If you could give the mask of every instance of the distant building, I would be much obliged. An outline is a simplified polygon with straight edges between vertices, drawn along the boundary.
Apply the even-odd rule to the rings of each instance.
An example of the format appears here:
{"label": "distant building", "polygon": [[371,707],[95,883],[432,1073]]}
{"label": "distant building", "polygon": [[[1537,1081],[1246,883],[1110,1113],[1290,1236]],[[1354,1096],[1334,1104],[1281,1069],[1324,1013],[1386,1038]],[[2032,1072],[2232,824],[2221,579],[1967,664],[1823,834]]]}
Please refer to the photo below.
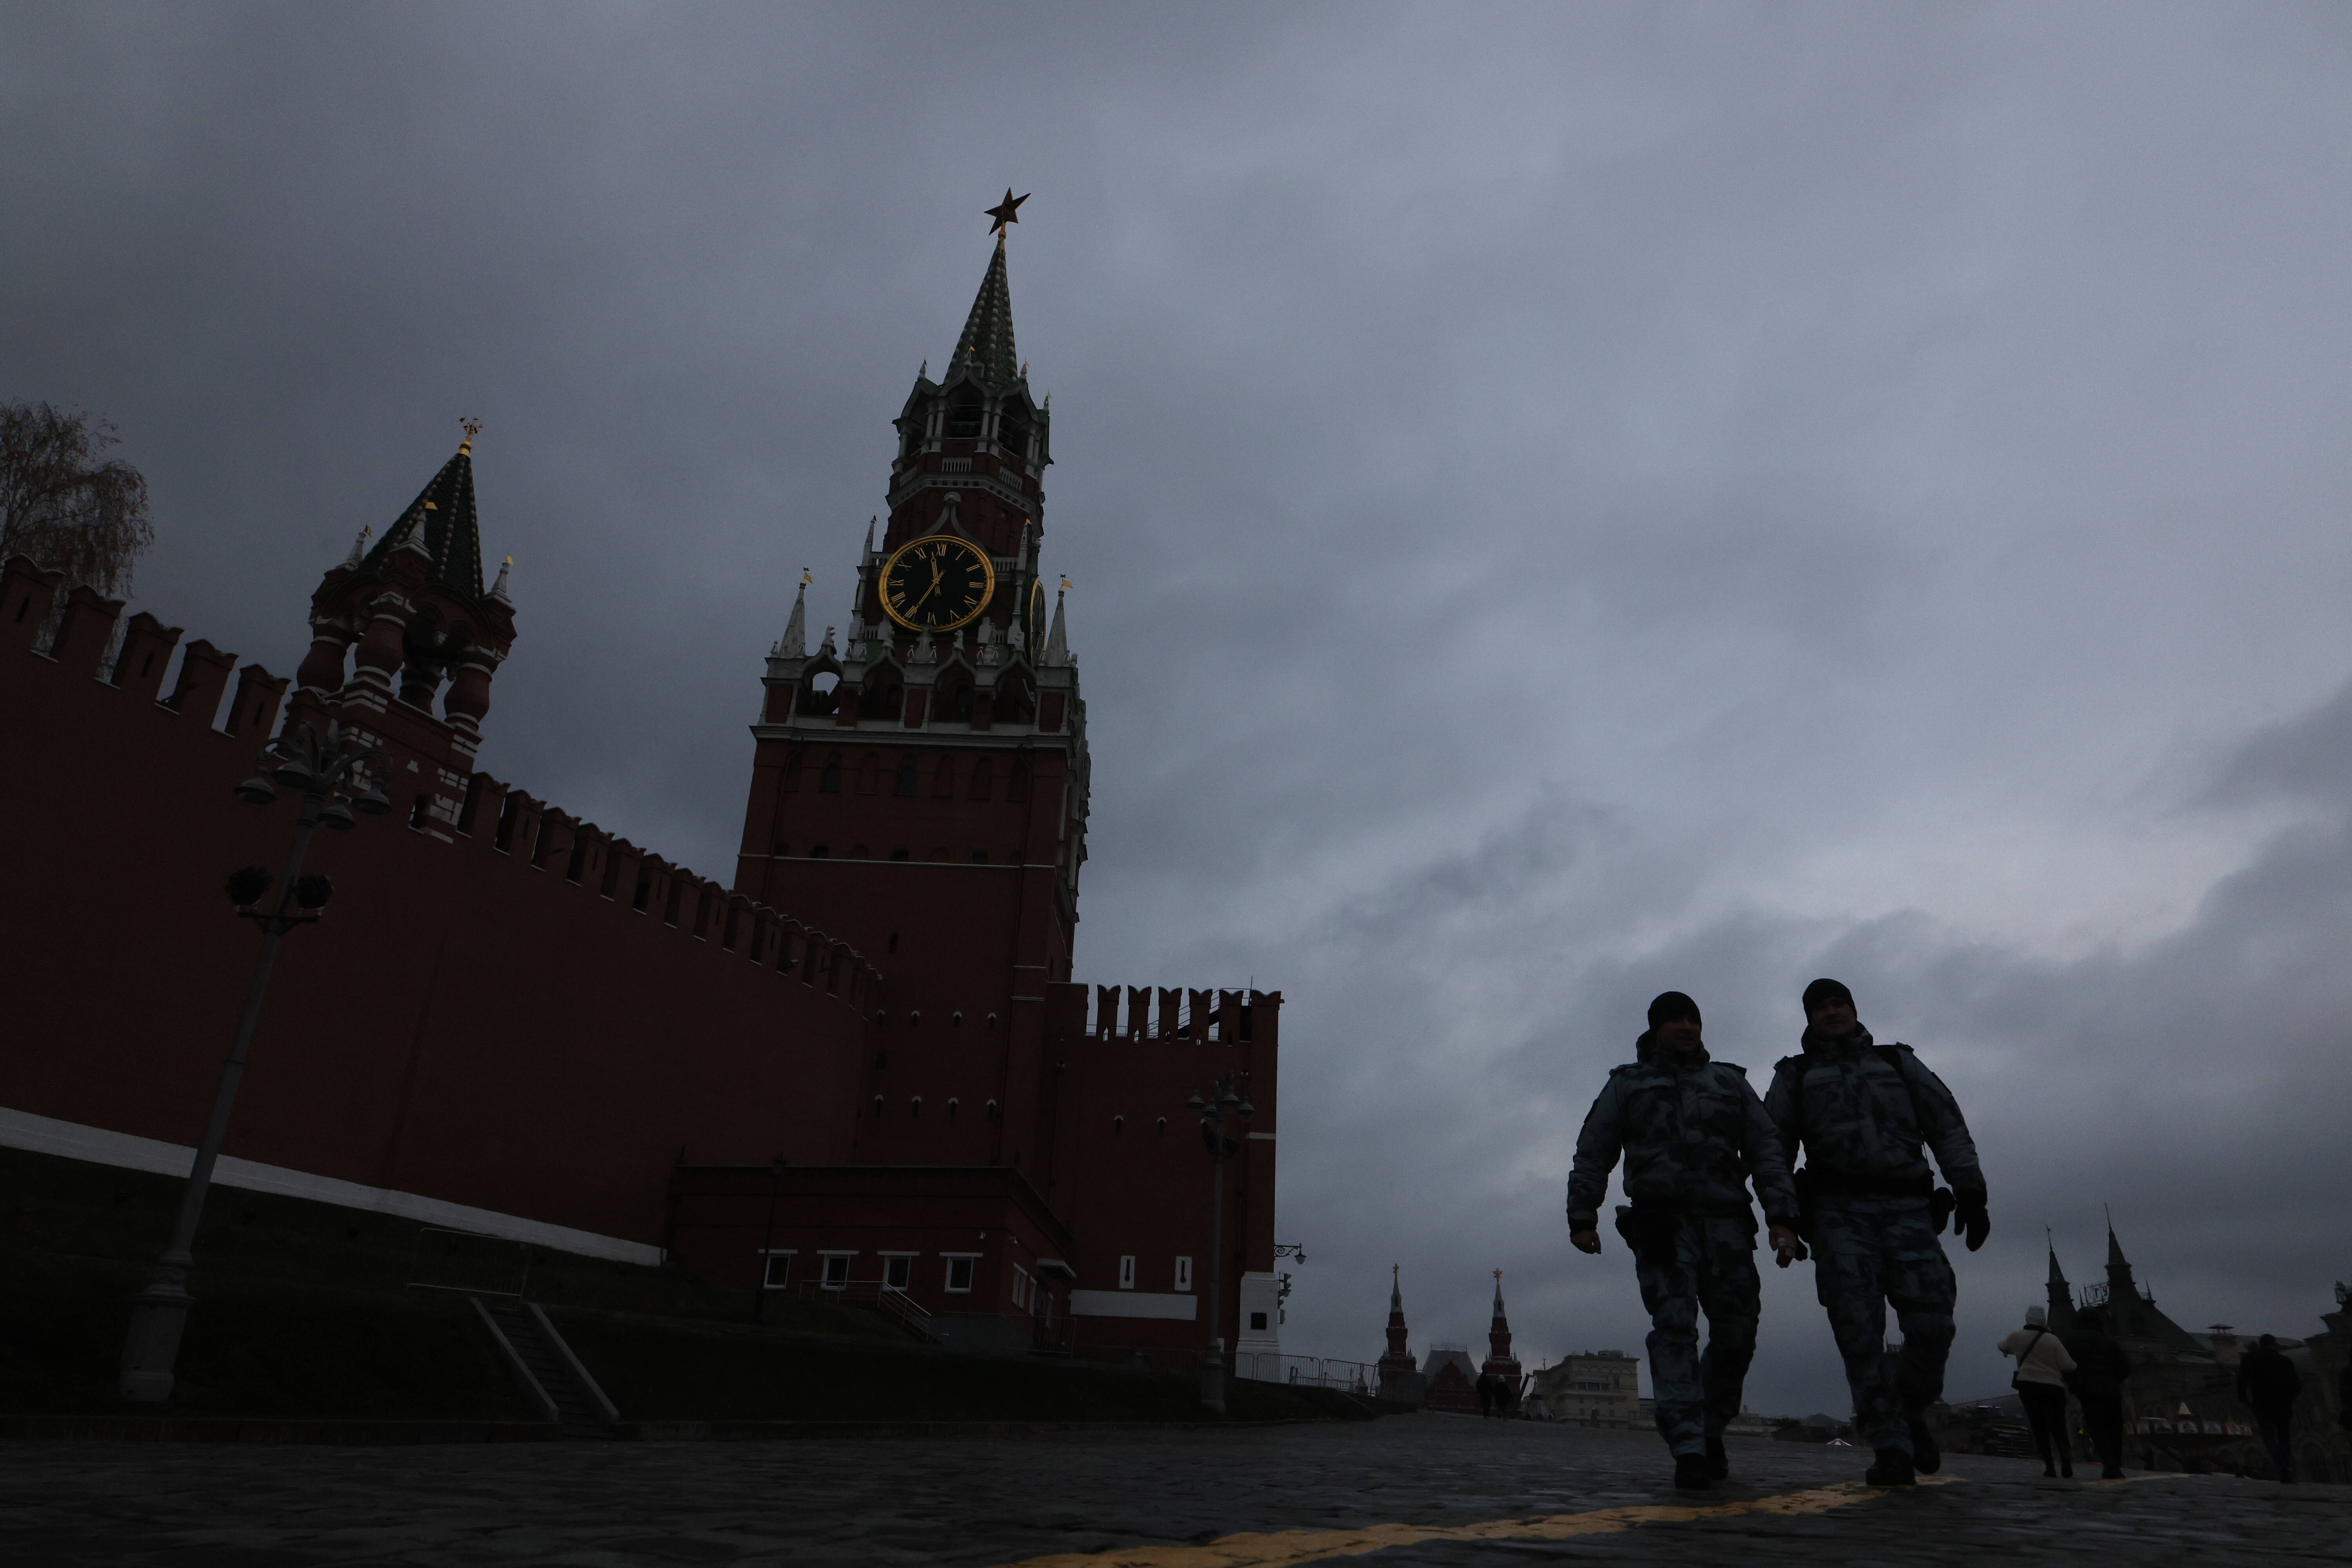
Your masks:
{"label": "distant building", "polygon": [[1533,1373],[1530,1401],[1538,1418],[1587,1426],[1633,1428],[1643,1420],[1638,1391],[1639,1359],[1615,1349],[1572,1354]]}
{"label": "distant building", "polygon": [[[2088,1329],[2113,1336],[2136,1365],[2123,1393],[2127,1462],[2154,1468],[2267,1472],[2267,1461],[2248,1409],[2236,1399],[2237,1369],[2246,1339],[2228,1324],[2215,1324],[2203,1333],[2188,1331],[2158,1308],[2152,1289],[2139,1283],[2110,1226],[2105,1282],[2073,1289],[2051,1248],[2046,1288],[2050,1325],[2056,1330]],[[2302,1374],[2303,1391],[2294,1426],[2298,1474],[2311,1480],[2352,1481],[2352,1441],[2337,1424],[2336,1380],[2352,1352],[2352,1322],[2346,1318],[2344,1288],[2338,1287],[2337,1311],[2320,1314],[2328,1331],[2308,1340],[2284,1335],[2274,1337]],[[1997,1415],[2010,1402],[1997,1397],[1979,1407]]]}
{"label": "distant building", "polygon": [[1421,1369],[1425,1386],[1424,1404],[1427,1409],[1475,1415],[1476,1411],[1475,1384],[1478,1369],[1467,1353],[1466,1346],[1460,1343],[1433,1343]]}

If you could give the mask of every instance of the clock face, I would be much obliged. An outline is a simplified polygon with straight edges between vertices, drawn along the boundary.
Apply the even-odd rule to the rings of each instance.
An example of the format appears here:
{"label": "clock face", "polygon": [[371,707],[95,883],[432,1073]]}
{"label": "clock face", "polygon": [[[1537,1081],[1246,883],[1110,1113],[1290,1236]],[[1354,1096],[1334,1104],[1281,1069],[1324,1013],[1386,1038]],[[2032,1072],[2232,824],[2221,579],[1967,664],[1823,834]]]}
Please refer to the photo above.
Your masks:
{"label": "clock face", "polygon": [[1045,607],[1042,580],[1034,580],[1026,611],[1025,626],[1028,657],[1034,662],[1038,658],[1043,646],[1045,624]]}
{"label": "clock face", "polygon": [[983,550],[955,535],[938,534],[910,542],[891,554],[882,570],[881,596],[884,609],[896,622],[913,630],[939,632],[961,627],[977,618],[988,605],[996,582],[992,563]]}

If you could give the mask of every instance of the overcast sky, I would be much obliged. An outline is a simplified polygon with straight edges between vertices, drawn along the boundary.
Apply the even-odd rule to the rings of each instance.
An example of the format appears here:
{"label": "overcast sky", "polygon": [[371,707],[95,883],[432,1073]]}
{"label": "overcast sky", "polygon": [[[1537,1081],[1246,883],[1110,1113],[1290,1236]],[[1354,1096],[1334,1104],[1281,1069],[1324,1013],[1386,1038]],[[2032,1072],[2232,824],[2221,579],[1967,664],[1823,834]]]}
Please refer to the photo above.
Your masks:
{"label": "overcast sky", "polygon": [[[495,684],[486,768],[722,879],[732,873],[763,654],[809,566],[817,623],[846,621],[854,562],[918,363],[946,361],[989,254],[982,207],[1034,190],[1011,247],[1018,345],[1056,412],[1045,563],[1066,574],[1096,754],[1080,979],[1285,992],[1281,1237],[1305,1243],[1285,1348],[1368,1360],[1380,1353],[1390,1263],[1402,1263],[1415,1342],[1478,1340],[1499,1266],[1525,1358],[1642,1341],[1629,1260],[1570,1252],[1560,1198],[1577,1122],[1662,987],[1697,996],[1713,1049],[1762,1083],[1800,1031],[1799,990],[1830,972],[1957,1089],[1985,1154],[1995,1238],[1960,1268],[1955,1396],[2007,1387],[1990,1342],[2039,1298],[2045,1223],[2076,1279],[2098,1279],[2104,1202],[2161,1306],[2184,1322],[2307,1335],[2352,1266],[2352,14],[2336,5],[1158,6],[14,5],[0,8],[0,393],[103,411],[152,482],[159,540],[137,584],[142,606],[280,671],[301,657],[308,595],[362,525],[390,522],[477,416],[481,525],[491,559],[512,552],[520,643]],[[1843,1410],[1834,1355],[1805,1268],[1768,1276],[1757,1408]]]}

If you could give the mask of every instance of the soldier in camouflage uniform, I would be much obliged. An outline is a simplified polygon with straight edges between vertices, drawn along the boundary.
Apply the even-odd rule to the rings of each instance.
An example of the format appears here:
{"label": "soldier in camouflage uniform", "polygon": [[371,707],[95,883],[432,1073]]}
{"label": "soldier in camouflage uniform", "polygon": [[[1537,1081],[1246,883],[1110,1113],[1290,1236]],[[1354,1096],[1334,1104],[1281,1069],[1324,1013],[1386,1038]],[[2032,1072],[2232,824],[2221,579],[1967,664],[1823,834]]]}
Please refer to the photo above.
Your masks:
{"label": "soldier in camouflage uniform", "polygon": [[[1951,1092],[1904,1045],[1878,1046],[1858,1020],[1850,991],[1833,979],[1810,984],[1802,999],[1809,1019],[1801,1054],[1779,1061],[1765,1104],[1792,1167],[1801,1146],[1807,1164],[1797,1174],[1807,1233],[1815,1256],[1817,1289],[1843,1360],[1854,1404],[1856,1432],[1876,1453],[1866,1478],[1872,1485],[1912,1485],[1916,1472],[1937,1470],[1941,1457],[1922,1415],[1942,1394],[1945,1363],[1954,1335],[1955,1274],[1937,1238],[1955,1208],[1971,1252],[1980,1247],[1989,1232],[1986,1186],[1968,1128]],[[1885,1351],[1885,1307],[1893,1304],[1904,1341],[1898,1356]],[[1921,1147],[1930,1147],[1951,1191],[1937,1192]]]}
{"label": "soldier in camouflage uniform", "polygon": [[[1618,1208],[1617,1227],[1635,1251],[1637,1280],[1654,1328],[1647,1339],[1657,1425],[1675,1458],[1676,1487],[1699,1490],[1728,1474],[1721,1433],[1737,1413],[1757,1336],[1760,1289],[1754,1261],[1756,1222],[1745,1184],[1752,1175],[1783,1265],[1802,1252],[1793,1230],[1797,1205],[1779,1141],[1741,1068],[1710,1059],[1702,1041],[1699,1010],[1686,994],[1670,991],[1653,1002],[1635,1062],[1613,1069],[1582,1126],[1568,1190],[1568,1220],[1573,1244],[1587,1253],[1601,1252],[1596,1214],[1622,1150],[1625,1159],[1624,1188],[1632,1206]],[[1698,1343],[1698,1315],[1704,1309],[1710,1336],[1703,1356]]]}

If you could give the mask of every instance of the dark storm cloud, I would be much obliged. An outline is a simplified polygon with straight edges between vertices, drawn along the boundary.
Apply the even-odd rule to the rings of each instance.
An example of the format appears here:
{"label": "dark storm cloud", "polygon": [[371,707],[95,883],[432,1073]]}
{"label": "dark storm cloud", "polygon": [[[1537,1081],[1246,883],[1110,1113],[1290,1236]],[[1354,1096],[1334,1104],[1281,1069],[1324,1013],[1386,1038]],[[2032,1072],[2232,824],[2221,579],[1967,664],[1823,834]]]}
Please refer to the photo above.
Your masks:
{"label": "dark storm cloud", "polygon": [[[808,565],[815,625],[846,620],[850,569],[915,366],[947,356],[987,255],[982,209],[1007,184],[1036,192],[1011,244],[1018,342],[1056,411],[1045,565],[1068,572],[1097,755],[1080,974],[1101,982],[1277,984],[1288,994],[1282,1230],[1310,1244],[1288,1332],[1294,1349],[1375,1354],[1386,1262],[1403,1262],[1419,1339],[1481,1332],[1487,1270],[1501,1265],[1528,1350],[1639,1339],[1624,1260],[1570,1258],[1559,1210],[1572,1127],[1658,988],[1697,994],[1719,1049],[1760,1075],[1794,1041],[1796,988],[1824,969],[1853,983],[1874,1027],[1914,1040],[1960,1092],[1989,1152],[1998,1239],[1963,1268],[1963,1391],[2000,1385],[1983,1344],[2038,1288],[2044,1220],[2079,1279],[2099,1261],[2104,1200],[2168,1309],[2296,1333],[2352,1260],[2317,1194],[2342,1187],[2344,877],[2352,552],[2342,433],[2352,412],[2347,23],[2333,7],[1314,7],[1167,10],[402,5],[17,8],[0,14],[0,393],[104,409],[152,482],[162,540],[139,584],[145,606],[282,671],[300,657],[308,594],[361,525],[391,520],[475,416],[486,543],[515,556],[520,642],[497,679],[485,766],[638,841],[723,876],[735,846],[760,663]],[[1834,1408],[1839,1387],[1802,1271],[1770,1281],[1759,1406]]]}

